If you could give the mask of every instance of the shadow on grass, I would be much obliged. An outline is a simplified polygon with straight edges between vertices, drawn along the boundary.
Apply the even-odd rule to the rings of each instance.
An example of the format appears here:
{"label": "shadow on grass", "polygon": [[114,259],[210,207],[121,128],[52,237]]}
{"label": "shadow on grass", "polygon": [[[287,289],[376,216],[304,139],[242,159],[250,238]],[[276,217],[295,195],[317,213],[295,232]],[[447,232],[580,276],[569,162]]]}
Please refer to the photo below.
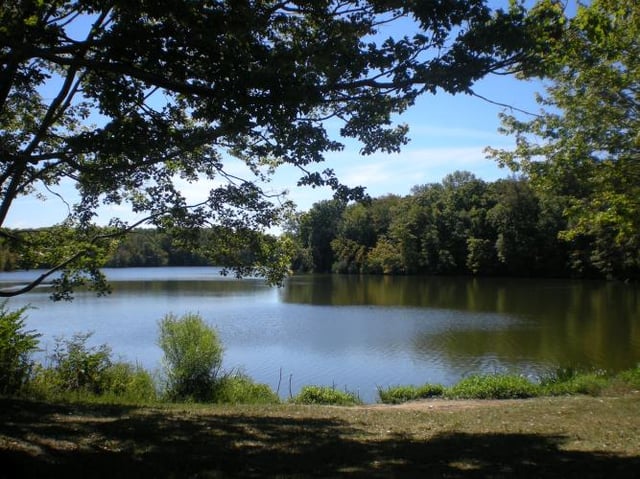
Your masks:
{"label": "shadow on grass", "polygon": [[440,434],[423,441],[400,436],[379,438],[340,419],[287,417],[285,411],[270,417],[221,413],[217,415],[165,413],[121,407],[62,406],[0,399],[0,477],[197,477],[206,478],[229,477],[444,477],[461,478],[490,477],[582,477],[636,477],[640,468],[640,459],[585,452],[568,452],[561,449],[563,438],[528,434]]}

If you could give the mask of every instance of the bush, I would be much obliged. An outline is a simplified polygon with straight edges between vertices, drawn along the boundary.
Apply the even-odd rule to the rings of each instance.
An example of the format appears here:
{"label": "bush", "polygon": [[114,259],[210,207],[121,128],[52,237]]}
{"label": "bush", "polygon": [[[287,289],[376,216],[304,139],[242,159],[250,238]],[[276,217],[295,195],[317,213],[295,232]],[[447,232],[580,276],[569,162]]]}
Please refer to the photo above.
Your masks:
{"label": "bush", "polygon": [[30,378],[34,364],[30,356],[37,348],[40,335],[32,331],[24,331],[25,323],[24,313],[27,307],[8,312],[6,308],[7,302],[3,300],[0,304],[0,394],[13,394],[18,393]]}
{"label": "bush", "polygon": [[524,377],[516,375],[474,375],[463,379],[457,384],[447,390],[446,395],[453,398],[460,399],[507,399],[526,398],[533,397],[538,395],[537,387]]}
{"label": "bush", "polygon": [[319,386],[304,386],[299,393],[291,401],[296,404],[307,404],[330,405],[341,405],[345,406],[362,404],[361,400],[355,393],[346,391],[341,391],[331,387]]}
{"label": "bush", "polygon": [[636,389],[640,389],[640,364],[634,368],[626,371],[621,372],[617,377],[630,387]]}
{"label": "bush", "polygon": [[103,386],[103,394],[115,398],[119,401],[126,401],[135,403],[155,401],[157,397],[155,384],[151,374],[139,366],[124,362],[116,362],[104,371]]}
{"label": "bush", "polygon": [[86,343],[93,333],[75,333],[71,339],[56,338],[53,353],[49,356],[50,366],[43,371],[45,381],[49,383],[48,387],[53,391],[66,392],[86,392],[94,394],[100,394],[105,390],[106,372],[112,365],[111,356],[111,349],[105,344],[89,348]]}
{"label": "bush", "polygon": [[223,349],[217,334],[213,328],[207,325],[199,315],[189,313],[180,318],[170,314],[165,316],[159,323],[159,345],[165,354],[163,359],[167,381],[166,394],[171,400],[184,400],[209,401],[213,399],[215,385],[222,362]]}
{"label": "bush", "polygon": [[417,399],[417,388],[414,386],[393,386],[386,389],[378,388],[378,396],[381,402],[387,404],[398,404]]}
{"label": "bush", "polygon": [[378,395],[381,402],[387,404],[398,404],[414,400],[443,396],[445,390],[443,386],[438,384],[426,384],[420,387],[412,386],[398,386],[390,387],[386,389],[378,388]]}
{"label": "bush", "polygon": [[214,389],[214,395],[213,399],[215,402],[229,404],[276,404],[280,402],[278,395],[266,384],[255,383],[252,379],[243,374],[236,374],[223,377],[219,380]]}
{"label": "bush", "polygon": [[540,388],[543,394],[553,396],[578,394],[597,395],[610,385],[610,381],[607,375],[604,371],[583,372],[574,368],[559,368],[554,371],[546,375],[541,379]]}

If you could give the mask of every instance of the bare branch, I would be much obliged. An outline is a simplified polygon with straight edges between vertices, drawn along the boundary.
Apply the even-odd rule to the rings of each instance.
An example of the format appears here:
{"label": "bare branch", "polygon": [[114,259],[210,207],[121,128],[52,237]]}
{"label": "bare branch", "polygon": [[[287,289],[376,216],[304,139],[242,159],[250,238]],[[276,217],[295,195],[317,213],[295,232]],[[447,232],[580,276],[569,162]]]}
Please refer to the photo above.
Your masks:
{"label": "bare branch", "polygon": [[534,117],[541,118],[541,115],[507,104],[495,101],[481,95],[470,89],[469,94],[478,98],[488,103],[508,109],[512,111],[516,111]]}

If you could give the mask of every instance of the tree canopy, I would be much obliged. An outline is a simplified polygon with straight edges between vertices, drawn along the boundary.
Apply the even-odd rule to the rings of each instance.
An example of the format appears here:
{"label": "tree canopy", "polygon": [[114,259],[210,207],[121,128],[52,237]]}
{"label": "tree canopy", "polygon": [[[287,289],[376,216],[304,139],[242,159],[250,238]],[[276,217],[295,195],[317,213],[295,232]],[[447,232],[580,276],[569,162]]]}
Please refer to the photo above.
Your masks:
{"label": "tree canopy", "polygon": [[574,249],[574,269],[596,270],[610,277],[625,279],[640,278],[640,3],[630,0],[594,0],[587,6],[580,6],[575,16],[565,22],[564,34],[551,43],[544,70],[538,73],[549,83],[545,93],[537,98],[544,109],[533,119],[523,120],[511,115],[503,115],[503,130],[517,138],[516,150],[489,150],[493,156],[516,171],[524,173],[539,191],[560,198],[568,221],[567,226],[559,235],[565,240],[583,246]]}
{"label": "tree canopy", "polygon": [[[362,188],[350,189],[340,183],[331,170],[314,167],[326,152],[343,149],[342,137],[359,140],[363,155],[378,151],[396,152],[406,141],[407,125],[393,124],[393,116],[411,106],[419,95],[443,90],[452,93],[471,93],[474,81],[492,72],[505,73],[537,63],[539,29],[558,29],[551,16],[541,9],[533,16],[514,3],[508,10],[491,10],[484,0],[421,1],[371,0],[336,1],[332,0],[180,0],[162,1],[124,0],[7,0],[0,11],[0,235],[15,248],[21,249],[29,267],[56,265],[23,289],[0,293],[9,297],[29,290],[57,271],[63,274],[57,281],[61,298],[89,275],[100,289],[105,285],[99,269],[118,235],[142,224],[187,232],[204,226],[218,231],[220,238],[210,249],[214,262],[219,245],[235,245],[242,250],[261,242],[248,264],[232,264],[239,273],[255,268],[275,282],[283,276],[284,265],[276,239],[252,234],[266,231],[282,219],[290,205],[280,194],[268,195],[260,185],[276,168],[287,164],[300,168],[300,185],[329,186],[343,199],[362,195]],[[23,195],[61,195],[60,185],[74,185],[78,196],[58,198],[68,205],[68,218],[43,234],[9,232],[4,226],[15,199]],[[99,206],[127,205],[141,220],[131,223],[112,217],[108,232],[94,228]],[[211,188],[207,198],[191,205],[177,180],[189,183],[205,180]],[[385,34],[389,25],[411,20],[416,34]],[[341,123],[340,137],[331,137],[325,124],[328,119]],[[252,172],[246,177],[237,177],[232,166],[238,160]],[[227,251],[224,257],[236,261],[240,256]]]}
{"label": "tree canopy", "polygon": [[486,182],[465,171],[456,171],[445,177],[442,182],[415,186],[411,194],[404,197],[389,195],[363,202],[346,205],[336,201],[317,202],[308,212],[301,214],[288,233],[297,247],[293,268],[316,272],[384,274],[426,274],[435,275],[458,274],[517,276],[574,276],[577,272],[571,270],[569,257],[579,245],[566,244],[558,239],[558,232],[566,228],[566,222],[553,202],[533,189],[527,180],[515,178]]}

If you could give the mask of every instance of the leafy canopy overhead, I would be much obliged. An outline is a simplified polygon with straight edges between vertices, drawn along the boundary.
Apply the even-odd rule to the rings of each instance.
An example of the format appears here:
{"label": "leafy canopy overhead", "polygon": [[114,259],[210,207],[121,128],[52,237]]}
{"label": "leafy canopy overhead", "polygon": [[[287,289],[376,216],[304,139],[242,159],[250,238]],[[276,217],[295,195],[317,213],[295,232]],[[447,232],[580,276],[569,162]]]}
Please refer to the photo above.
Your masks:
{"label": "leafy canopy overhead", "polygon": [[[64,224],[39,235],[2,229],[3,238],[23,248],[27,267],[47,266],[52,268],[24,289],[1,295],[17,295],[37,285],[56,270],[64,272],[59,282],[62,298],[88,273],[103,286],[99,269],[113,238],[142,223],[182,231],[209,226],[228,238],[249,231],[264,231],[278,223],[291,205],[277,195],[270,197],[259,186],[277,167],[287,164],[300,168],[300,185],[331,186],[340,197],[357,197],[363,191],[342,186],[331,170],[315,170],[326,152],[342,150],[341,138],[331,138],[325,120],[339,121],[341,137],[359,140],[363,155],[378,151],[396,152],[406,141],[407,126],[392,124],[392,115],[406,110],[424,92],[471,93],[474,81],[492,72],[504,73],[530,63],[538,52],[534,39],[541,28],[556,28],[543,11],[531,19],[520,5],[494,12],[481,0],[422,1],[378,0],[361,1],[185,0],[156,1],[142,0],[8,0],[0,12],[0,228],[17,197],[55,190],[61,182],[76,185],[78,198],[61,198],[69,204],[69,215]],[[275,253],[277,240],[270,238],[271,243],[254,254],[228,254],[232,259],[244,258],[238,273],[255,267],[274,281],[282,277],[284,260]],[[99,205],[127,205],[143,219],[134,225],[112,217],[109,230],[96,230],[94,225]],[[189,204],[177,181],[205,181],[212,187],[207,198],[198,204]],[[391,24],[412,21],[416,34],[387,36]],[[229,166],[238,160],[247,165],[252,174],[245,178],[236,177]],[[227,242],[246,248],[241,239]]]}

